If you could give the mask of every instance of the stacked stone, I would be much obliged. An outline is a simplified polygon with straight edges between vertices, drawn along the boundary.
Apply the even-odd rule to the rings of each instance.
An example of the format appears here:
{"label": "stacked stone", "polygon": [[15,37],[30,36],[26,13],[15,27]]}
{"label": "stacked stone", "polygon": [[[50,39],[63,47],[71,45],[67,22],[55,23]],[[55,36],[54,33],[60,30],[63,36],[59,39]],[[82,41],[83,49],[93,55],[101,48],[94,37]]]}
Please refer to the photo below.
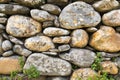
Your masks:
{"label": "stacked stone", "polygon": [[[25,69],[29,69],[31,65],[35,66],[42,76],[37,80],[76,80],[79,76],[83,80],[87,80],[88,77],[94,77],[94,75],[97,75],[97,72],[91,69],[90,67],[95,60],[97,51],[101,53],[105,60],[101,64],[103,68],[103,71],[113,75],[116,74],[116,80],[120,80],[120,74],[119,70],[120,66],[120,20],[119,16],[120,16],[119,2],[116,0],[0,0],[0,74],[3,75],[9,74],[14,71],[18,71],[20,72]],[[23,56],[24,60],[24,66],[22,69],[19,63],[19,57]],[[73,65],[78,66],[77,70],[73,71],[72,68]],[[115,61],[110,60],[115,57]]]}

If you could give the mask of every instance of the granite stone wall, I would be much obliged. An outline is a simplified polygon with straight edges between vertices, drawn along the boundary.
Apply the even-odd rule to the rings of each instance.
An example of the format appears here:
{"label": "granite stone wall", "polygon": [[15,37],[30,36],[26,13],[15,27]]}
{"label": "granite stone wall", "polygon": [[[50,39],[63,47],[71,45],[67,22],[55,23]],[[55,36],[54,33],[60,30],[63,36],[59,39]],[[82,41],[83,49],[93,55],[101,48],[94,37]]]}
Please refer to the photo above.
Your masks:
{"label": "granite stone wall", "polygon": [[[120,7],[119,0],[0,0],[0,80],[13,80],[120,80]],[[40,72],[39,78],[35,79],[30,79],[29,76],[24,73],[24,71],[30,69],[33,65],[36,70]],[[12,73],[16,73],[14,72],[18,73],[11,79]],[[36,75],[33,70],[32,74]],[[22,76],[22,78],[18,79],[18,77]],[[104,74],[105,76],[107,78],[104,78]]]}

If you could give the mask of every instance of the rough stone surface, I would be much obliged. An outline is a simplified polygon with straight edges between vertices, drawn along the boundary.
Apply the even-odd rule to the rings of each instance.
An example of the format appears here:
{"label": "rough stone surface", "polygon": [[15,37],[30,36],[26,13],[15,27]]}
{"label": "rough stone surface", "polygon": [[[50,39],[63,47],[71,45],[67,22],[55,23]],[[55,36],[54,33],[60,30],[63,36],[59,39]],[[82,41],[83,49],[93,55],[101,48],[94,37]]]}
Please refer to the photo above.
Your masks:
{"label": "rough stone surface", "polygon": [[68,0],[47,0],[48,3],[55,4],[60,6],[64,6],[64,5],[68,4]]}
{"label": "rough stone surface", "polygon": [[59,52],[59,50],[55,48],[51,49],[48,50],[51,52]]}
{"label": "rough stone surface", "polygon": [[14,44],[18,44],[22,45],[23,43],[23,42],[15,37],[11,36],[9,36],[10,41],[14,43]]}
{"label": "rough stone surface", "polygon": [[18,59],[18,57],[14,56],[10,57],[0,57],[0,74],[9,74],[14,71],[20,71],[21,69]]}
{"label": "rough stone surface", "polygon": [[47,79],[45,80],[69,80],[69,78],[67,77],[47,77]]}
{"label": "rough stone surface", "polygon": [[57,15],[60,14],[61,10],[58,6],[51,4],[44,4],[46,5],[42,5],[41,8],[42,9],[49,12],[49,13]]}
{"label": "rough stone surface", "polygon": [[69,53],[60,54],[59,56],[63,59],[67,60],[72,63],[80,67],[89,67],[94,61],[96,57],[95,53],[89,50],[85,49],[80,49],[72,48]]}
{"label": "rough stone surface", "polygon": [[58,49],[61,53],[62,52],[70,50],[70,45],[66,44],[59,46]]}
{"label": "rough stone surface", "polygon": [[41,24],[40,23],[36,21],[31,18],[19,15],[15,15],[11,16],[8,20],[8,22],[6,28],[7,33],[11,34],[12,36],[19,37],[29,37],[36,34],[37,32],[38,34],[41,30]]}
{"label": "rough stone surface", "polygon": [[60,26],[59,18],[57,16],[54,21],[54,25],[57,27],[61,27]]}
{"label": "rough stone surface", "polygon": [[54,25],[53,21],[47,21],[43,22],[42,28],[43,27],[44,28],[53,26]]}
{"label": "rough stone surface", "polygon": [[115,62],[120,69],[120,57],[119,57],[115,59]]}
{"label": "rough stone surface", "polygon": [[14,45],[13,50],[14,52],[20,55],[26,56],[26,57],[30,55],[31,53],[32,55],[32,51],[29,50],[25,48],[20,45]]}
{"label": "rough stone surface", "polygon": [[5,51],[12,49],[12,47],[13,47],[11,42],[8,40],[6,40],[2,42],[2,49]]}
{"label": "rough stone surface", "polygon": [[5,4],[0,4],[0,12],[3,13],[11,15],[18,14],[28,14],[30,10],[29,8],[19,5]]}
{"label": "rough stone surface", "polygon": [[7,57],[13,55],[14,54],[12,50],[10,50],[5,52],[1,55],[4,57]]}
{"label": "rough stone surface", "polygon": [[[110,26],[117,27],[115,26],[120,26],[120,17],[119,19],[120,13],[120,9],[116,10],[113,10],[109,12],[104,14],[102,18],[102,21],[105,25]],[[114,15],[114,16],[113,17],[113,15]]]}
{"label": "rough stone surface", "polygon": [[100,52],[101,56],[104,57],[108,58],[119,57],[120,55],[120,53],[112,53],[114,54],[104,52]]}
{"label": "rough stone surface", "polygon": [[76,29],[78,30],[74,30],[72,33],[71,38],[72,36],[71,41],[71,46],[73,47],[77,47],[81,48],[86,46],[88,42],[89,37],[88,36],[87,32],[81,29]]}
{"label": "rough stone surface", "polygon": [[38,7],[46,2],[43,0],[12,0],[14,1],[21,4],[29,7],[34,7],[32,8]]}
{"label": "rough stone surface", "polygon": [[67,30],[59,28],[51,27],[47,27],[49,28],[45,28],[43,31],[44,34],[48,36],[61,36],[68,35],[70,32]]}
{"label": "rough stone surface", "polygon": [[106,72],[110,74],[117,74],[118,73],[118,69],[116,65],[114,65],[116,64],[110,61],[104,61],[106,62],[102,62],[101,65],[103,70],[101,71]]}
{"label": "rough stone surface", "polygon": [[115,32],[115,30],[111,27],[105,26],[101,26],[101,27],[98,31],[93,34],[90,41],[90,45],[96,49],[100,51],[111,52],[115,52],[120,51],[120,44],[119,46],[120,42],[120,34]]}
{"label": "rough stone surface", "polygon": [[0,25],[0,33],[3,33],[5,28],[5,26],[1,24]]}
{"label": "rough stone surface", "polygon": [[25,47],[31,50],[40,52],[41,51],[48,51],[50,49],[55,47],[52,41],[49,37],[43,36],[33,36],[35,37],[31,37],[25,40]]}
{"label": "rough stone surface", "polygon": [[120,72],[115,76],[115,80],[120,80]]}
{"label": "rough stone surface", "polygon": [[3,40],[3,38],[1,34],[0,37],[0,54],[3,54],[2,44]]}
{"label": "rough stone surface", "polygon": [[52,56],[59,54],[56,52],[42,52],[43,54],[52,55],[54,55]]}
{"label": "rough stone surface", "polygon": [[30,55],[27,60],[24,66],[24,69],[29,69],[31,64],[32,65],[34,66],[40,71],[41,75],[56,76],[66,76],[71,74],[71,66],[69,62],[68,64],[68,62],[58,58],[53,58],[43,54],[39,53],[35,53],[31,55]]}
{"label": "rough stone surface", "polygon": [[0,24],[6,24],[7,22],[7,18],[3,17],[1,17],[0,20]]}
{"label": "rough stone surface", "polygon": [[118,7],[119,6],[119,2],[116,0],[103,0],[99,1],[93,4],[93,6],[96,10],[100,12],[104,12],[109,11]]}
{"label": "rough stone surface", "polygon": [[63,9],[59,17],[59,22],[60,20],[61,27],[68,29],[74,29],[86,27],[90,27],[95,26],[99,23],[100,23],[101,19],[100,14],[99,16],[98,12],[95,11],[92,7],[92,6],[84,2],[80,1],[76,2],[70,4]]}
{"label": "rough stone surface", "polygon": [[42,22],[47,21],[52,21],[56,18],[54,16],[50,14],[46,11],[37,9],[32,9],[30,12],[30,13],[32,17],[33,18],[38,21]]}
{"label": "rough stone surface", "polygon": [[54,43],[64,44],[65,43],[69,43],[71,39],[71,37],[69,36],[62,36],[58,37],[54,37],[53,40]]}
{"label": "rough stone surface", "polygon": [[89,27],[91,28],[87,28],[86,31],[92,33],[97,31],[98,29],[94,27]]}
{"label": "rough stone surface", "polygon": [[88,80],[89,77],[93,78],[92,79],[92,80],[96,80],[94,77],[98,74],[93,70],[89,68],[80,68],[82,69],[75,70],[72,75],[70,80],[80,80],[78,79],[83,80]]}

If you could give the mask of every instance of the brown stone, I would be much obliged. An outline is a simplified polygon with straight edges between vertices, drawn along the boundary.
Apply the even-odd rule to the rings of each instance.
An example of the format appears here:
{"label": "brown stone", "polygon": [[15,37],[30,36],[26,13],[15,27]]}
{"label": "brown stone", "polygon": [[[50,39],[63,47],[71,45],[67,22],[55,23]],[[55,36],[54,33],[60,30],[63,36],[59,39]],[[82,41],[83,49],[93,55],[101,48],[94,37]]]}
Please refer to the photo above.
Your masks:
{"label": "brown stone", "polygon": [[91,39],[89,44],[94,48],[100,51],[111,52],[115,52],[120,51],[120,44],[119,46],[120,42],[120,34],[115,32],[115,30],[111,27],[105,26],[101,26],[101,28],[96,32],[92,35]]}
{"label": "brown stone", "polygon": [[70,80],[88,80],[88,78],[92,78],[92,80],[96,80],[95,77],[97,74],[95,71],[89,68],[80,68],[82,69],[75,70],[72,75]]}
{"label": "brown stone", "polygon": [[18,37],[29,37],[34,35],[40,32],[41,30],[41,24],[33,19],[31,18],[19,15],[15,15],[11,16],[8,20],[6,28],[7,33],[8,33],[13,36]]}
{"label": "brown stone", "polygon": [[106,62],[102,62],[101,65],[103,70],[102,71],[102,72],[106,72],[110,74],[117,74],[118,73],[118,69],[116,65],[114,65],[116,64],[110,61],[104,61]]}
{"label": "brown stone", "polygon": [[71,37],[69,36],[62,36],[60,37],[54,37],[53,40],[54,43],[59,43],[60,44],[65,43],[69,43],[71,39]]}
{"label": "brown stone", "polygon": [[35,37],[31,37],[25,40],[25,47],[29,49],[29,50],[41,52],[42,51],[47,51],[52,48],[56,48],[55,47],[52,41],[49,37],[45,36],[33,36]]}
{"label": "brown stone", "polygon": [[6,57],[1,57],[0,60],[0,74],[9,74],[14,71],[20,71],[21,69],[18,58]]}
{"label": "brown stone", "polygon": [[71,37],[72,35],[71,42],[71,46],[73,47],[77,47],[81,48],[86,46],[88,42],[89,37],[88,36],[87,32],[81,29],[78,29],[73,31]]}

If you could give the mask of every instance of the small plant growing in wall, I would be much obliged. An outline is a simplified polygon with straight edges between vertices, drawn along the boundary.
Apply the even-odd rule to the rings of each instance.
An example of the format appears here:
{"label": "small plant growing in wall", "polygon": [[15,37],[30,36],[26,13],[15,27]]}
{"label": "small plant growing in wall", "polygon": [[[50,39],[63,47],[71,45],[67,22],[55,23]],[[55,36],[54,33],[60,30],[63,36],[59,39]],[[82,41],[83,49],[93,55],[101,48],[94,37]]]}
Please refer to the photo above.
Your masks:
{"label": "small plant growing in wall", "polygon": [[[103,73],[99,72],[102,70],[101,62],[103,61],[103,57],[102,56],[98,51],[97,56],[97,57],[94,62],[91,66],[92,69],[98,72],[99,75],[97,76],[95,76],[95,80],[116,80],[112,77],[114,76],[109,75],[107,72],[101,72]],[[88,80],[92,80],[92,78],[88,78]]]}
{"label": "small plant growing in wall", "polygon": [[35,66],[31,65],[29,69],[27,69],[23,70],[23,73],[27,76],[28,76],[29,79],[34,78],[38,78],[40,76],[40,72],[37,70]]}
{"label": "small plant growing in wall", "polygon": [[19,57],[19,63],[22,70],[25,62],[25,61],[24,57]]}

